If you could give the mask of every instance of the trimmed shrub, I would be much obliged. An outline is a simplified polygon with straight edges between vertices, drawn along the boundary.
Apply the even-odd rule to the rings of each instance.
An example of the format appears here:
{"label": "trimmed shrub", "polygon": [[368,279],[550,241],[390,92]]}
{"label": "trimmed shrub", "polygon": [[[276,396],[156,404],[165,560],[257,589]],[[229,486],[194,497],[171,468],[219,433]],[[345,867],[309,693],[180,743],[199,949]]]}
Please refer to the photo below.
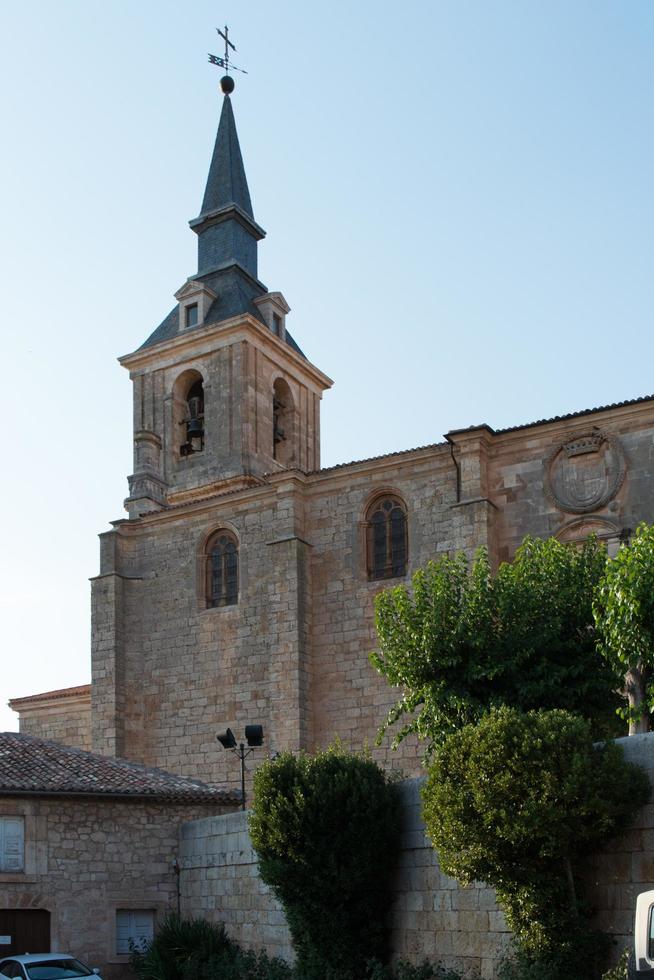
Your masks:
{"label": "trimmed shrub", "polygon": [[397,788],[373,761],[348,753],[336,746],[314,756],[282,754],[276,759],[265,763],[256,771],[254,787],[255,802],[250,819],[250,835],[259,859],[260,873],[284,908],[298,962],[298,973],[305,978],[359,979],[367,975],[367,961],[386,959],[386,917],[390,902],[389,881],[398,848],[399,812]]}
{"label": "trimmed shrub", "polygon": [[651,786],[643,770],[624,761],[621,749],[613,743],[594,746],[587,721],[563,711],[535,711],[524,714],[514,709],[503,708],[491,711],[474,726],[466,726],[436,748],[423,794],[425,823],[444,871],[467,885],[478,879],[493,887],[526,960],[538,960],[551,971],[532,975],[557,978],[596,976],[595,967],[584,973],[590,960],[579,951],[597,947],[597,937],[590,938],[572,869],[576,858],[598,849],[606,840],[624,831],[636,810],[648,800]]}
{"label": "trimmed shrub", "polygon": [[223,924],[213,924],[201,919],[187,920],[171,915],[164,920],[148,948],[143,952],[133,951],[131,958],[132,965],[139,980],[293,980],[293,968],[282,960],[268,957],[264,952],[258,953],[242,950],[239,945],[228,937]]}

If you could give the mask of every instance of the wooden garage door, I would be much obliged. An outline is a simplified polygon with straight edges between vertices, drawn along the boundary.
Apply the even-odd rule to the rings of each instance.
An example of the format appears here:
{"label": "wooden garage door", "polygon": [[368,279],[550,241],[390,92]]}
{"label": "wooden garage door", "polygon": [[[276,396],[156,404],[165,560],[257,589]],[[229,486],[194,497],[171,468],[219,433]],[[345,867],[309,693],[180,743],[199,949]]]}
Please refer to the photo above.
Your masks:
{"label": "wooden garage door", "polygon": [[42,909],[0,909],[0,958],[16,954],[50,952],[50,912]]}

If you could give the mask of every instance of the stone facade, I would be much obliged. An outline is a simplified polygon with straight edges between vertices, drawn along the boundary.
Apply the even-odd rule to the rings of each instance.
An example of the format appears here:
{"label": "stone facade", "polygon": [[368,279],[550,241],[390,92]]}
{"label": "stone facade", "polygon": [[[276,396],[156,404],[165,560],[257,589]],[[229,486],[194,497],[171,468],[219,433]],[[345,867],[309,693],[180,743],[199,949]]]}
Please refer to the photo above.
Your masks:
{"label": "stone facade", "polygon": [[[426,958],[457,970],[465,977],[479,976],[485,980],[492,980],[502,957],[508,952],[510,937],[502,912],[496,904],[494,891],[479,883],[464,889],[440,870],[437,856],[423,830],[419,793],[420,779],[401,784],[403,798],[401,848],[389,918],[393,956],[417,963]],[[234,813],[187,823],[181,827],[180,852],[183,913],[225,923],[230,934],[248,948],[261,949],[291,960],[290,938],[281,908],[258,876],[256,859],[247,830],[247,813]],[[654,887],[652,843],[654,836],[654,804],[640,810],[628,835],[610,843],[603,852],[587,860],[580,871],[586,886],[586,896],[594,912],[596,925],[614,938],[613,959],[631,942],[636,894]],[[627,760],[643,766],[654,784],[654,732],[619,740]]]}
{"label": "stone facade", "polygon": [[[315,472],[276,471],[254,486],[207,496],[121,523],[103,537],[104,566],[94,583],[93,748],[216,782],[234,783],[239,776],[231,758],[218,751],[213,736],[227,725],[241,733],[246,722],[262,722],[270,749],[317,749],[337,736],[355,748],[374,743],[376,732],[395,696],[369,666],[368,655],[375,645],[373,598],[381,588],[407,581],[415,569],[441,554],[487,546],[495,561],[509,559],[526,533],[577,541],[595,530],[612,548],[641,520],[654,521],[651,487],[654,403],[650,400],[504,433],[484,429],[450,434],[447,442],[428,448]],[[621,482],[596,509],[579,515],[547,490],[552,456],[589,430],[619,446],[626,467]],[[369,581],[366,568],[366,510],[372,498],[387,490],[399,496],[407,507],[409,552],[407,574],[399,580]],[[207,609],[203,589],[203,546],[211,532],[223,526],[238,537],[240,556],[238,604]],[[379,762],[416,774],[420,753],[409,741],[395,754],[386,745],[373,751]],[[566,458],[573,476],[564,485],[575,488],[576,467],[596,455],[598,474],[591,472],[590,485],[610,482],[611,474],[597,450]]]}
{"label": "stone facade", "polygon": [[179,822],[225,811],[215,805],[183,804],[97,799],[32,798],[2,796],[0,800],[0,816],[19,816],[25,819],[25,870],[21,873],[0,873],[0,909],[46,909],[50,914],[51,949],[73,953],[92,966],[99,967],[105,980],[119,980],[132,976],[127,957],[116,953],[116,910],[153,910],[155,918],[177,909],[177,878],[172,867],[178,848]]}
{"label": "stone facade", "polygon": [[[639,521],[654,521],[653,469],[654,397],[500,431],[486,425],[450,432],[437,444],[325,469],[320,469],[320,402],[332,381],[305,357],[288,330],[290,307],[280,292],[268,290],[257,278],[257,243],[265,233],[255,221],[230,100],[226,94],[201,212],[190,224],[198,239],[198,271],[175,292],[176,306],[139,349],[119,359],[133,381],[134,468],[125,505],[129,516],[101,536],[100,574],[93,580],[91,713],[79,702],[74,720],[65,697],[14,701],[21,715],[21,730],[90,745],[95,752],[123,757],[217,783],[238,785],[238,766],[216,745],[215,734],[229,725],[240,738],[246,723],[262,723],[268,750],[320,749],[337,736],[354,749],[371,744],[396,695],[371,669],[367,657],[375,645],[373,598],[381,588],[408,582],[413,571],[437,556],[487,547],[494,564],[511,558],[526,533],[575,542],[595,531],[613,551]],[[386,493],[406,511],[408,558],[384,580],[370,574],[371,504]],[[222,530],[238,549],[238,574],[229,602],[210,598],[208,544]],[[377,760],[408,775],[419,772],[419,747],[408,739],[395,754],[387,743],[373,751]]]}
{"label": "stone facade", "polygon": [[9,703],[12,708],[20,714],[20,733],[54,740],[62,744],[87,750],[91,750],[91,685],[82,685],[77,687],[49,692],[39,695],[12,699]]}
{"label": "stone facade", "polygon": [[[192,499],[133,517],[101,536],[101,571],[93,583],[92,748],[213,782],[238,786],[238,766],[215,743],[215,733],[229,725],[238,735],[249,721],[263,723],[269,750],[322,748],[336,736],[355,748],[372,743],[395,695],[369,666],[368,655],[375,645],[373,598],[381,588],[408,581],[413,570],[441,554],[487,546],[495,562],[509,559],[526,533],[575,541],[597,532],[612,551],[640,520],[654,522],[654,499],[651,492],[654,400],[648,399],[498,433],[486,428],[449,433],[445,443],[314,472],[279,468],[250,486],[204,485]],[[366,566],[366,510],[372,498],[389,490],[406,502],[409,544],[407,574],[399,579],[369,582]],[[217,528],[229,528],[239,541],[239,590],[237,604],[208,609],[204,592],[204,544]],[[386,744],[372,751],[380,762],[410,775],[419,772],[419,747],[408,740],[397,753]],[[33,734],[52,733],[52,702],[35,702],[23,721]],[[80,715],[80,745],[90,738]]]}

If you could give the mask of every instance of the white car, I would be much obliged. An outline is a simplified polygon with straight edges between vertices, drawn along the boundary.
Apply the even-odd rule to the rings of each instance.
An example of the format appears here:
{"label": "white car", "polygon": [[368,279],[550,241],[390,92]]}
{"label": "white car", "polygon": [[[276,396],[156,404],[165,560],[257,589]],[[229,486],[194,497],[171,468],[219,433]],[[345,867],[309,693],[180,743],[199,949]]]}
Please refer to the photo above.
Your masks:
{"label": "white car", "polygon": [[73,980],[73,978],[92,977],[102,980],[97,969],[90,969],[78,960],[69,954],[61,953],[43,953],[41,954],[32,954],[16,955],[0,959],[0,980],[7,978],[17,978],[17,980]]}
{"label": "white car", "polygon": [[637,895],[634,934],[634,946],[632,950],[628,970],[629,980],[638,980],[648,978],[654,978],[654,891],[650,890]]}

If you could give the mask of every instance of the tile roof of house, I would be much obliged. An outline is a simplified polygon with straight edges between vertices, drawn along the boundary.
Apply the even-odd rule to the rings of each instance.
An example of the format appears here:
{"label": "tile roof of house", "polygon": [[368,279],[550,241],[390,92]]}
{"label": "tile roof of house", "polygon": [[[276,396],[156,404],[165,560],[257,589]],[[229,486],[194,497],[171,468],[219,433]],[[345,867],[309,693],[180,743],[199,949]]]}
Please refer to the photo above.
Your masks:
{"label": "tile roof of house", "polygon": [[239,804],[241,800],[240,792],[222,788],[122,759],[106,757],[66,746],[56,742],[13,732],[0,733],[0,795],[84,796],[182,803],[199,803],[219,805]]}

